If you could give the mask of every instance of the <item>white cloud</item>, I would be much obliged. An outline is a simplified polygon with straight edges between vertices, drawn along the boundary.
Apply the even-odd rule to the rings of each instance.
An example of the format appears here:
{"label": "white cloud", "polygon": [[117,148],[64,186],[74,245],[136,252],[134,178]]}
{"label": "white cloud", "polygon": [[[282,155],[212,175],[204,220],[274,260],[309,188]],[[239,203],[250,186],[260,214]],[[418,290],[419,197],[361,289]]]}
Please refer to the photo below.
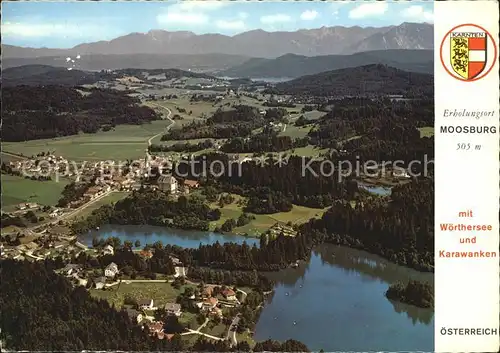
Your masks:
{"label": "white cloud", "polygon": [[1,32],[4,36],[17,37],[27,37],[36,38],[47,37],[78,38],[82,37],[87,38],[98,38],[102,36],[103,31],[106,33],[107,29],[101,25],[94,24],[62,23],[53,23],[49,24],[45,23],[26,23],[18,22],[16,23],[6,22],[1,24]]}
{"label": "white cloud", "polygon": [[278,14],[274,15],[269,15],[263,16],[260,18],[260,22],[264,24],[271,24],[278,23],[289,22],[292,20],[291,17],[285,14]]}
{"label": "white cloud", "polygon": [[245,22],[241,20],[229,21],[231,20],[218,20],[217,22],[216,20],[216,25],[219,29],[234,30],[240,30],[245,28]]}
{"label": "white cloud", "polygon": [[175,23],[177,24],[181,23],[188,24],[204,24],[208,23],[210,18],[206,13],[220,8],[229,5],[229,2],[221,1],[211,1],[207,0],[203,1],[188,1],[184,0],[169,6],[165,8],[163,12],[157,15],[157,22],[161,25],[166,25]]}
{"label": "white cloud", "polygon": [[433,20],[433,13],[430,11],[426,11],[423,6],[417,5],[413,5],[404,9],[401,13],[402,16],[408,19],[415,20],[432,22]]}
{"label": "white cloud", "polygon": [[206,15],[200,12],[173,12],[167,11],[167,13],[157,15],[157,22],[162,25],[170,24],[175,23],[200,24],[206,24],[209,20],[209,16]]}
{"label": "white cloud", "polygon": [[358,19],[367,17],[383,15],[388,9],[389,5],[386,1],[377,1],[373,2],[365,3],[356,7],[349,12],[349,18],[354,19]]}
{"label": "white cloud", "polygon": [[176,4],[172,5],[169,7],[171,10],[186,11],[191,11],[195,10],[200,11],[209,11],[218,9],[225,6],[229,5],[229,3],[225,1],[211,1],[207,0],[201,1],[197,1],[183,0]]}
{"label": "white cloud", "polygon": [[244,12],[239,12],[238,15],[239,18],[244,19],[248,18],[248,13]]}
{"label": "white cloud", "polygon": [[303,20],[314,20],[317,16],[318,18],[319,13],[317,11],[313,10],[307,10],[303,12],[300,17]]}

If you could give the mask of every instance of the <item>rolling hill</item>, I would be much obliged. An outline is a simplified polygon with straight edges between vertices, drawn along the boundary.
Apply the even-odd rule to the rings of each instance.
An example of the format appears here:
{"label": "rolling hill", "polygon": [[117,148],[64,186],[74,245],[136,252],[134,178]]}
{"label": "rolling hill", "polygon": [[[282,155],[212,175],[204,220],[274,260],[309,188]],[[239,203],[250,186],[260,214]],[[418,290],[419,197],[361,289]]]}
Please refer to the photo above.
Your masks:
{"label": "rolling hill", "polygon": [[69,70],[65,68],[46,65],[26,65],[22,66],[9,68],[2,71],[3,86],[7,87],[21,85],[31,86],[48,85],[75,86],[94,83],[103,80],[112,80],[126,76],[135,76],[140,79],[144,80],[148,80],[148,76],[162,75],[164,80],[175,79],[184,77],[201,78],[215,78],[206,74],[187,71],[176,69],[145,69],[131,68],[115,70],[111,73],[102,71],[96,72],[92,72],[80,70]]}
{"label": "rolling hill", "polygon": [[2,70],[2,85],[5,87],[20,85],[32,86],[45,85],[51,85],[74,86],[78,85],[91,84],[103,79],[110,78],[109,74],[97,72],[89,72],[78,70],[69,70],[65,68],[49,66],[47,65],[26,65]]}
{"label": "rolling hill", "polygon": [[318,74],[305,76],[289,81],[277,84],[273,89],[271,93],[313,96],[331,96],[386,95],[425,96],[432,97],[434,90],[433,75],[422,73],[408,72],[384,65],[378,64],[371,65],[324,72]]}
{"label": "rolling hill", "polygon": [[[172,68],[197,71],[201,72],[225,70],[248,61],[250,57],[234,55],[220,54],[203,54],[199,55],[185,54],[132,54],[122,55],[112,54],[108,55],[100,54],[83,55],[76,63],[79,70],[98,71],[104,69],[113,69],[132,68],[147,69]],[[7,68],[28,65],[47,65],[67,68],[66,54],[62,53],[60,55],[33,57],[8,57],[3,59],[2,64],[2,68]],[[10,46],[6,46],[7,54]],[[22,55],[21,51],[18,55]]]}

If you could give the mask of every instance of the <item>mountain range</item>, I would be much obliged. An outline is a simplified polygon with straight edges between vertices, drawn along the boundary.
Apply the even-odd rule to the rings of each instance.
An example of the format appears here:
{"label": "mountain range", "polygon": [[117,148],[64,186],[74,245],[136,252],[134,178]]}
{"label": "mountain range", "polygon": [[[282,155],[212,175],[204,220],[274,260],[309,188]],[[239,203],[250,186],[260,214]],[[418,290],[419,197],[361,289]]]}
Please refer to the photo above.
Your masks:
{"label": "mountain range", "polygon": [[107,41],[80,44],[69,49],[33,48],[18,47],[10,45],[2,45],[3,58],[25,58],[88,55],[175,54],[210,54],[214,53],[247,57],[274,58],[287,54],[292,54],[308,56],[350,54],[365,51],[395,49],[433,49],[433,25],[426,23],[403,23],[397,26],[375,27],[346,27],[338,26],[313,29],[305,29],[292,32],[268,32],[259,29],[241,33],[233,36],[229,36],[218,34],[206,34],[198,35],[192,32],[184,31],[171,32],[162,30],[152,30],[146,33],[132,33]]}
{"label": "mountain range", "polygon": [[384,64],[399,69],[412,72],[433,73],[434,69],[433,58],[434,54],[432,50],[416,50],[406,49],[394,50],[389,50],[370,51],[348,55],[331,55],[310,57],[291,54],[287,54],[275,59],[253,58],[241,64],[217,73],[222,76],[235,77],[244,77],[259,78],[274,77],[293,78],[327,71],[374,64]]}

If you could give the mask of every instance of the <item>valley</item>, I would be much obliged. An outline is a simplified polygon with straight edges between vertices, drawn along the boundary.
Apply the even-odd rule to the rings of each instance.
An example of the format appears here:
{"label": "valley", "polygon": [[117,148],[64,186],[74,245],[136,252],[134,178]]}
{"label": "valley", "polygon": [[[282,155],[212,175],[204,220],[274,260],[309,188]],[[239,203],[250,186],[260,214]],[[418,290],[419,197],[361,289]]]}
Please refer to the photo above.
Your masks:
{"label": "valley", "polygon": [[[1,258],[3,278],[1,302],[6,319],[0,333],[3,348],[14,350],[110,350],[219,352],[308,351],[426,351],[434,347],[434,165],[434,124],[433,25],[425,22],[362,26],[337,25],[278,31],[264,31],[266,19],[257,28],[230,34],[165,28],[145,30],[130,21],[131,32],[75,44],[67,37],[61,47],[13,40],[2,45],[2,215]],[[201,17],[201,11],[224,10],[226,4],[170,3],[164,16],[172,23],[182,14]],[[235,13],[243,21],[249,16],[243,10]],[[409,297],[404,295],[409,287],[419,289]]]}

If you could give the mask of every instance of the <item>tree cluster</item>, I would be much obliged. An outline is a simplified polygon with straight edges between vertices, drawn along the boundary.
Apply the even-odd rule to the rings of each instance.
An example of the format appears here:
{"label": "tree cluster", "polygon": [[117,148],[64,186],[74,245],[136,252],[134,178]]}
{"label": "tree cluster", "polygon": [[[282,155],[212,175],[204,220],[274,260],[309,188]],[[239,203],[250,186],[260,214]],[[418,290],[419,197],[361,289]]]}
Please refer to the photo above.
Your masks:
{"label": "tree cluster", "polygon": [[285,268],[298,259],[305,259],[309,258],[310,252],[310,242],[306,236],[289,237],[283,236],[279,236],[269,241],[262,242],[260,248],[255,245],[251,247],[245,243],[241,245],[233,243],[229,243],[221,244],[217,242],[210,245],[201,245],[195,249],[185,249],[168,245],[164,246],[166,250],[175,254],[185,266],[196,267],[206,267],[231,271],[237,270],[246,271],[273,271]]}
{"label": "tree cluster", "polygon": [[[188,142],[181,142],[171,145],[153,144],[148,147],[149,152],[153,153],[158,152],[171,152],[186,153],[190,153],[195,152],[214,147],[214,143],[208,139],[206,140],[195,144]],[[164,142],[163,136],[162,139]]]}
{"label": "tree cluster", "polygon": [[406,285],[400,282],[391,285],[386,292],[386,297],[389,299],[424,308],[430,308],[434,307],[434,290],[430,284],[426,282],[422,282],[411,280]]}
{"label": "tree cluster", "polygon": [[256,153],[275,152],[279,152],[301,147],[307,146],[308,142],[308,138],[301,138],[293,139],[289,136],[279,136],[277,132],[265,127],[263,132],[246,138],[237,137],[231,139],[222,146],[221,150],[226,153]]}
{"label": "tree cluster", "polygon": [[61,197],[58,201],[57,206],[60,207],[67,207],[70,202],[75,201],[81,199],[88,190],[93,184],[92,182],[71,182],[65,186],[61,193]]}
{"label": "tree cluster", "polygon": [[72,225],[73,229],[76,233],[82,233],[94,228],[103,224],[138,225],[148,224],[153,225],[171,225],[178,228],[187,229],[208,230],[209,226],[209,222],[220,219],[220,211],[211,209],[204,201],[196,198],[181,196],[177,199],[174,199],[164,192],[148,189],[142,189],[134,192],[126,198],[117,202],[113,205],[105,205],[96,210],[86,219]]}

